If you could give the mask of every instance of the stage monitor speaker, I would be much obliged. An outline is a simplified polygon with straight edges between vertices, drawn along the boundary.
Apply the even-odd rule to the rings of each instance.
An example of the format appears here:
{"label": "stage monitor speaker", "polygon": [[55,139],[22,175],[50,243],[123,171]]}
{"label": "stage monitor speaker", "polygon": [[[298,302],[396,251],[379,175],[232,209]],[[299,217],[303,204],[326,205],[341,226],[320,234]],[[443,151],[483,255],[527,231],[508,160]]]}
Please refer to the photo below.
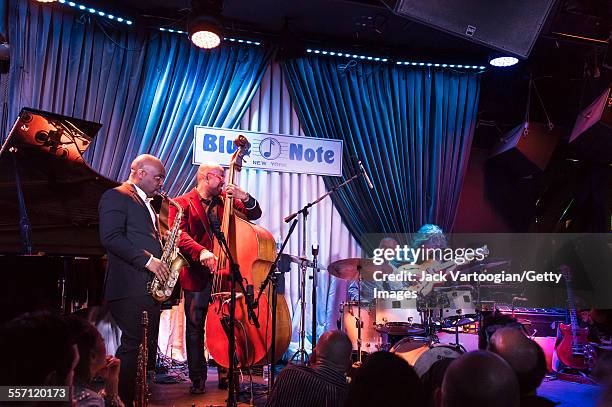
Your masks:
{"label": "stage monitor speaker", "polygon": [[400,15],[460,37],[522,58],[527,58],[554,4],[556,0],[465,0],[461,1],[451,0],[399,0],[395,5],[395,12]]}
{"label": "stage monitor speaker", "polygon": [[507,166],[510,171],[520,176],[526,176],[541,172],[545,169],[553,153],[559,139],[560,131],[556,128],[550,130],[546,124],[529,121],[522,123],[507,133],[492,151],[490,157],[503,165]]}
{"label": "stage monitor speaker", "polygon": [[570,136],[570,143],[576,147],[584,156],[585,158],[597,161],[612,163],[612,86],[606,90],[585,109],[578,115],[572,132]]}

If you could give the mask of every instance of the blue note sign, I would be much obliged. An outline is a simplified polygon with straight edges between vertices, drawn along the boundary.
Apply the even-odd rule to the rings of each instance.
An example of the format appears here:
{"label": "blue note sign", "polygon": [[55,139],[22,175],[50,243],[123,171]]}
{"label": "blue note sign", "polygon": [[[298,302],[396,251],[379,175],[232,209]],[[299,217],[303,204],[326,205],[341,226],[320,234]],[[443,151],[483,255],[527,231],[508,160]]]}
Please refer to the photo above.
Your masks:
{"label": "blue note sign", "polygon": [[232,154],[237,150],[233,142],[239,134],[244,135],[251,144],[250,152],[243,162],[243,167],[275,171],[313,174],[333,176],[342,176],[342,152],[343,144],[341,140],[335,140],[319,138],[282,135],[216,128],[212,127],[195,126],[193,149],[193,163],[198,164],[209,161],[214,161],[224,166],[229,166]]}

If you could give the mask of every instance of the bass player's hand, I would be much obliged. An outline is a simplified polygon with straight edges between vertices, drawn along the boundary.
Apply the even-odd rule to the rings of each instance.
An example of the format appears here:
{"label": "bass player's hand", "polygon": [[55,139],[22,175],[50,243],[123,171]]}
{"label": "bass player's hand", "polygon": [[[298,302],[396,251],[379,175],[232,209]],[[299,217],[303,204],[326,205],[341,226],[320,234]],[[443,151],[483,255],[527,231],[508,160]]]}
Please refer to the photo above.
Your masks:
{"label": "bass player's hand", "polygon": [[200,254],[200,260],[201,264],[208,268],[212,271],[216,270],[217,261],[217,257],[213,253],[206,249],[204,249]]}

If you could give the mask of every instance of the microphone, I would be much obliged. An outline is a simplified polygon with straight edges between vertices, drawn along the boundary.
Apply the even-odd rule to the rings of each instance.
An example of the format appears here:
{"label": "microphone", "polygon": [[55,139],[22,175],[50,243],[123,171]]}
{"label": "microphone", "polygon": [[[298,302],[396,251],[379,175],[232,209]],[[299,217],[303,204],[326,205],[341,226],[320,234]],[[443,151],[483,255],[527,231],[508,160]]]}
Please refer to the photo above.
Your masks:
{"label": "microphone", "polygon": [[254,305],[254,286],[251,284],[247,284],[246,287],[246,291],[247,305],[255,306]]}
{"label": "microphone", "polygon": [[373,189],[374,188],[373,184],[370,179],[363,165],[361,160],[359,160],[358,163],[361,173],[362,173],[369,188],[369,189]]}
{"label": "microphone", "polygon": [[254,286],[251,284],[246,284],[246,300],[248,319],[256,328],[259,328],[260,326],[255,310],[259,305],[255,303],[254,292]]}

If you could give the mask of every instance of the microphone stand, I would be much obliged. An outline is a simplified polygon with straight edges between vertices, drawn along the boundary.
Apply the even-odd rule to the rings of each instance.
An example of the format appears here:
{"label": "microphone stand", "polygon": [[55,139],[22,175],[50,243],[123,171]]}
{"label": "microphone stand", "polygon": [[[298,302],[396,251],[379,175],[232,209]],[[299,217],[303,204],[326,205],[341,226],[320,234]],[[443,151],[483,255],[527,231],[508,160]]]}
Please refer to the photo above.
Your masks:
{"label": "microphone stand", "polygon": [[257,308],[261,297],[268,283],[272,283],[272,297],[271,301],[272,317],[271,347],[270,356],[269,386],[268,390],[271,391],[275,376],[276,356],[275,352],[276,332],[276,326],[277,320],[276,316],[277,302],[278,279],[280,275],[278,271],[278,263],[285,248],[298,222],[297,218],[291,225],[289,230],[278,252],[274,262],[270,267],[269,271],[265,279],[261,283],[257,297],[254,302],[254,307]]}
{"label": "microphone stand", "polygon": [[[299,210],[285,217],[283,222],[287,223],[291,221],[301,214],[302,216],[302,249],[301,258],[306,259],[306,226],[309,209],[321,201],[328,196],[342,188],[362,175],[369,184],[366,173],[362,170],[344,182],[332,188],[326,193],[309,203]],[[300,363],[304,364],[307,353],[305,349],[305,306],[306,276],[306,262],[302,261],[300,268],[300,277],[302,280],[300,291],[301,302],[300,339],[300,348],[294,354],[291,359],[292,360],[300,353]],[[315,299],[313,295],[313,307],[316,311]],[[316,321],[313,321],[313,327],[316,327]],[[316,269],[313,276],[316,279]],[[317,332],[312,332],[314,338]],[[316,319],[316,315],[311,316]]]}
{"label": "microphone stand", "polygon": [[227,407],[234,407],[237,405],[235,389],[235,352],[235,319],[236,297],[236,288],[235,283],[239,283],[241,289],[244,295],[248,313],[249,319],[258,329],[259,325],[256,313],[254,311],[254,304],[251,297],[247,294],[239,268],[232,255],[224,235],[220,229],[218,219],[215,221],[211,221],[210,226],[220,245],[227,257],[230,263],[230,288],[229,323],[227,329],[223,323],[229,342],[229,348],[228,352],[229,356],[228,389]]}
{"label": "microphone stand", "polygon": [[[17,193],[17,198],[18,202],[20,219],[19,226],[23,252],[28,255],[33,255],[32,232],[31,224],[27,212],[26,204],[21,181],[19,167],[16,156],[18,151],[16,147],[10,147],[8,151],[11,153],[12,160],[14,168],[15,182]],[[63,307],[61,311],[64,311]]]}

